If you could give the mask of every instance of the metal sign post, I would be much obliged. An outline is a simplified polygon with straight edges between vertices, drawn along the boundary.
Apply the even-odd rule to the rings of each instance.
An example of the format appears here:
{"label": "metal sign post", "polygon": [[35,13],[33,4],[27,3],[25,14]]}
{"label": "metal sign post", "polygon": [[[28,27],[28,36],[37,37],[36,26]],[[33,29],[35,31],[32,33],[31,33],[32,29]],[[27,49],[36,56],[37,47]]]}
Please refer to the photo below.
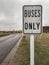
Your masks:
{"label": "metal sign post", "polygon": [[26,34],[30,34],[31,35],[30,38],[30,65],[34,65],[34,35],[31,34],[40,34],[42,31],[42,6],[40,5],[24,5],[23,8],[23,33]]}
{"label": "metal sign post", "polygon": [[30,38],[30,65],[34,65],[34,35],[31,35]]}

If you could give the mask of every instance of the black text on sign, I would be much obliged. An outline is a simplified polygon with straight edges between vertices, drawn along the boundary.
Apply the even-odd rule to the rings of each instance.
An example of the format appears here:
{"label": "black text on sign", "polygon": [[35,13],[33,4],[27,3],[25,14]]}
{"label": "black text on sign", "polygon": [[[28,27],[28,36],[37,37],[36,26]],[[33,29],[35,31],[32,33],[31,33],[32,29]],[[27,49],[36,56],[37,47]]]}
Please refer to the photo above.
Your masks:
{"label": "black text on sign", "polygon": [[34,5],[36,6],[32,5],[31,6],[25,5],[23,8],[23,32],[26,33],[41,33],[42,29],[42,6],[40,5]]}

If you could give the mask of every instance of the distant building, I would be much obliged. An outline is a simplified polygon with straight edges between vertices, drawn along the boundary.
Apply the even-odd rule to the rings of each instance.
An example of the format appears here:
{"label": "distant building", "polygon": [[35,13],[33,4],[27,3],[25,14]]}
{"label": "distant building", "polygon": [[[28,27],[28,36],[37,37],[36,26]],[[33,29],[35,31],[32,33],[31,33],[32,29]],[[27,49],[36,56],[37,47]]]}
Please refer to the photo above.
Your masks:
{"label": "distant building", "polygon": [[48,33],[49,31],[49,26],[44,26],[43,29],[44,34],[45,32]]}

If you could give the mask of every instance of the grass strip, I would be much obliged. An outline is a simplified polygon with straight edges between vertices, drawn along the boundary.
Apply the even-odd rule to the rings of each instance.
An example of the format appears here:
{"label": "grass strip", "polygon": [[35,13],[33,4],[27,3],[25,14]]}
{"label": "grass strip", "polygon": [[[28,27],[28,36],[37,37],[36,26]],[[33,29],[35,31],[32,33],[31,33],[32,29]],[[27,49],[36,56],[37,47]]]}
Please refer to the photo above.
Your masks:
{"label": "grass strip", "polygon": [[12,65],[30,65],[30,40],[29,36],[24,36],[26,37],[23,37],[19,47],[13,60],[13,61]]}
{"label": "grass strip", "polygon": [[44,33],[41,35],[36,35],[35,38],[35,46],[34,44],[35,48],[35,65],[49,65],[49,33]]}

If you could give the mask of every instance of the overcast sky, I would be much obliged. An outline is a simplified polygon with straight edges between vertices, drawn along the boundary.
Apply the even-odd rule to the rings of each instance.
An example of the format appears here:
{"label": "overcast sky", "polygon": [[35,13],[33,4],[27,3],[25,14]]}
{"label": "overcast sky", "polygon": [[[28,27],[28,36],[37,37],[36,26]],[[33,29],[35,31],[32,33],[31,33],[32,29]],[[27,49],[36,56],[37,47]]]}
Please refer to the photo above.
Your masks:
{"label": "overcast sky", "polygon": [[43,26],[49,26],[49,0],[0,0],[0,30],[18,30],[22,29],[22,21],[23,23],[22,18],[22,6],[25,5],[42,5],[43,7],[43,18],[42,23],[43,21]]}

